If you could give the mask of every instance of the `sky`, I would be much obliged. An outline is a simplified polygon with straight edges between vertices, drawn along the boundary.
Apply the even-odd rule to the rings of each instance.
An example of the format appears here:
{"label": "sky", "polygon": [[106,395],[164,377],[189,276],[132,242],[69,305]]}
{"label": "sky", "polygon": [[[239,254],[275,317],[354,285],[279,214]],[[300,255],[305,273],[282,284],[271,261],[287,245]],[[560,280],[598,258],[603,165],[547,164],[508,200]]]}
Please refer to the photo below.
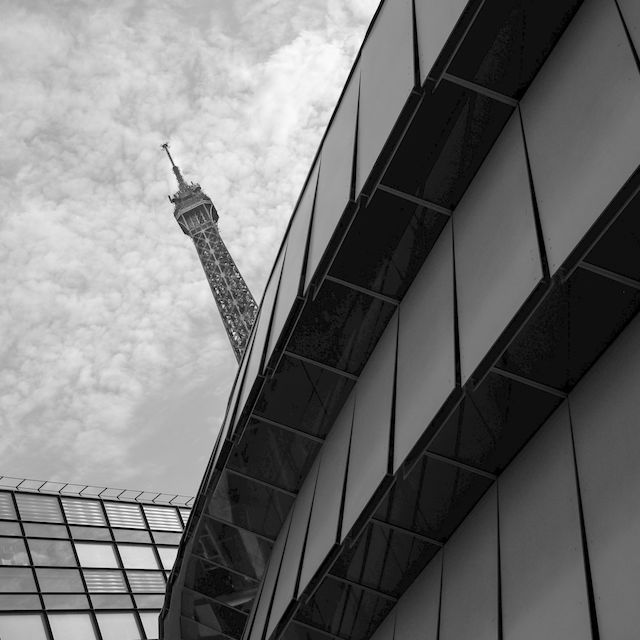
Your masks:
{"label": "sky", "polygon": [[186,179],[199,182],[218,208],[220,232],[258,302],[299,192],[378,0],[93,0],[0,0],[0,194],[3,210],[0,220],[0,475],[194,495],[218,432],[237,365],[191,240],[180,231],[166,196],[177,188],[161,143],[167,141]]}

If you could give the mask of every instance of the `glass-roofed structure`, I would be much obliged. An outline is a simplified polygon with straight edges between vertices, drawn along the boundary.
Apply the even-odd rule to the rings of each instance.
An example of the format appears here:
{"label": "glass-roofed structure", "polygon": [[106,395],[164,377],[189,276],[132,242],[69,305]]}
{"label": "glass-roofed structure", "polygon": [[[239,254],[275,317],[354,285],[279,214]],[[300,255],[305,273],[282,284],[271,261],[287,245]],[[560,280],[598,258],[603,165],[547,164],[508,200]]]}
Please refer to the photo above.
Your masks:
{"label": "glass-roofed structure", "polygon": [[190,512],[191,498],[181,496],[0,477],[0,639],[6,640],[151,640],[158,637],[158,616],[163,600],[167,577],[174,563],[178,543]]}

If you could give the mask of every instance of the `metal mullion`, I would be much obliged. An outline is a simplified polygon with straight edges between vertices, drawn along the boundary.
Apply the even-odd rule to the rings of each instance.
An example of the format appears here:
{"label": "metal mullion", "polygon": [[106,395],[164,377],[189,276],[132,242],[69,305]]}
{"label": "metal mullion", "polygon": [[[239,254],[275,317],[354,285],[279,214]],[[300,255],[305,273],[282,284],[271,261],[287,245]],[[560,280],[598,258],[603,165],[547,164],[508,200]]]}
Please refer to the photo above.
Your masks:
{"label": "metal mullion", "polygon": [[376,189],[417,205],[449,217],[452,215],[452,209],[448,208],[425,199],[405,192],[396,188],[386,185],[382,182],[377,185]]}
{"label": "metal mullion", "polygon": [[93,624],[95,633],[98,640],[103,640],[100,628],[98,623],[96,614],[91,597],[90,597],[88,588],[75,546],[75,541],[71,536],[70,524],[69,523],[62,502],[61,496],[59,494],[57,497],[62,515],[63,522],[67,530],[68,537],[77,566],[77,569],[80,575],[81,580],[89,605],[88,612]]}
{"label": "metal mullion", "polygon": [[286,349],[282,354],[289,357],[331,372],[338,375],[354,381],[358,381],[358,376],[332,366],[292,352]]}
{"label": "metal mullion", "polygon": [[400,301],[387,295],[383,294],[334,276],[326,275],[323,281],[331,282],[342,286],[349,289],[363,294],[380,301],[390,304],[395,307],[399,307]]}
{"label": "metal mullion", "polygon": [[297,435],[303,436],[312,441],[321,444],[324,442],[325,438],[308,433],[301,430],[284,424],[256,413],[252,412],[249,419],[254,418],[269,425]]}

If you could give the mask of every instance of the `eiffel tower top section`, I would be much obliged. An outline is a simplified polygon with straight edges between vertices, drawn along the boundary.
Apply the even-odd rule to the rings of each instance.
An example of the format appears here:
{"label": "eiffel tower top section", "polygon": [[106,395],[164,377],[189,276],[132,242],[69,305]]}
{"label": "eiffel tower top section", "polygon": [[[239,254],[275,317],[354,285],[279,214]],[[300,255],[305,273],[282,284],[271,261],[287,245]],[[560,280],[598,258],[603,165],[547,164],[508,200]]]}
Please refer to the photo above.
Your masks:
{"label": "eiffel tower top section", "polygon": [[178,191],[168,199],[174,204],[174,216],[184,233],[192,238],[211,289],[236,358],[240,362],[248,341],[257,313],[257,305],[220,235],[217,226],[219,216],[211,199],[203,193],[199,184],[186,182],[169,152],[168,143],[162,145],[170,160],[173,171],[178,183]]}

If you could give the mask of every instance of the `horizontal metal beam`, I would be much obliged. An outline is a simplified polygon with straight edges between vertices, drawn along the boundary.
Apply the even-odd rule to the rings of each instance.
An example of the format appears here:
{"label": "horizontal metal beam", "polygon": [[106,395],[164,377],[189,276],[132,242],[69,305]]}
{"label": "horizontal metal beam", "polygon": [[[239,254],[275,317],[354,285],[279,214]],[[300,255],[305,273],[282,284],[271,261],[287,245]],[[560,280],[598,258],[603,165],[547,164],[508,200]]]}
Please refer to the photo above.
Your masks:
{"label": "horizontal metal beam", "polygon": [[490,370],[498,375],[526,385],[539,390],[564,399],[567,398],[567,393],[561,390],[555,388],[519,375],[494,366]]}
{"label": "horizontal metal beam", "polygon": [[297,435],[302,436],[308,439],[321,444],[326,440],[323,437],[308,433],[299,429],[287,425],[253,412],[250,416],[250,419],[255,419],[269,425]]}
{"label": "horizontal metal beam", "polygon": [[515,108],[518,104],[517,100],[487,88],[474,82],[455,76],[447,72],[442,75],[442,80],[445,80],[451,83],[470,90],[476,93]]}
{"label": "horizontal metal beam", "polygon": [[583,269],[629,287],[640,290],[640,281],[628,277],[590,263],[583,260],[579,264],[578,266]]}
{"label": "horizontal metal beam", "polygon": [[393,195],[412,203],[422,206],[447,216],[452,216],[452,210],[425,199],[409,194],[397,189],[380,183],[377,186],[377,190]]}
{"label": "horizontal metal beam", "polygon": [[379,596],[397,603],[398,598],[394,596],[387,593],[381,591],[377,589],[343,577],[328,573],[325,577],[325,579],[329,578],[347,585],[367,591]]}
{"label": "horizontal metal beam", "polygon": [[294,498],[297,496],[297,493],[285,489],[272,484],[266,481],[259,479],[247,474],[242,472],[226,466],[225,471],[232,474],[237,476],[243,478],[260,485],[277,491],[290,496]]}
{"label": "horizontal metal beam", "polygon": [[268,542],[273,544],[275,542],[275,538],[271,538],[267,536],[246,528],[234,523],[230,522],[218,517],[212,515],[208,513],[203,513],[202,516],[220,524],[240,530],[255,536]]}
{"label": "horizontal metal beam", "polygon": [[324,280],[338,284],[363,294],[390,304],[394,306],[398,306],[399,302],[398,300],[380,293],[374,291],[333,276],[327,275]]}
{"label": "horizontal metal beam", "polygon": [[336,368],[330,365],[325,364],[304,356],[286,350],[283,354],[287,356],[309,364],[328,371],[354,381],[358,381],[358,376]]}
{"label": "horizontal metal beam", "polygon": [[425,451],[423,455],[426,457],[460,468],[491,480],[495,480],[497,477],[496,475],[465,463],[450,457],[439,454],[429,451]]}
{"label": "horizontal metal beam", "polygon": [[417,539],[441,548],[444,544],[438,540],[398,525],[393,524],[377,518],[371,518],[370,521],[385,528],[415,537]]}

